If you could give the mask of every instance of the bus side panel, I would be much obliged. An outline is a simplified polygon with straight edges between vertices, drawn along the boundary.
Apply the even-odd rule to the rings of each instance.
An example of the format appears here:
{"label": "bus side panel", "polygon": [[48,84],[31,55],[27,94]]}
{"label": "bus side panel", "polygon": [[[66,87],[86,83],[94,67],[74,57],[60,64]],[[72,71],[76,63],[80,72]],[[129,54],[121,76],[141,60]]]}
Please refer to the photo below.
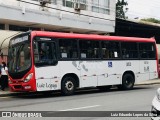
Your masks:
{"label": "bus side panel", "polygon": [[80,86],[83,87],[92,87],[97,86],[97,62],[99,61],[80,61],[80,67],[81,75],[80,80],[81,78]]}
{"label": "bus side panel", "polygon": [[58,63],[60,68],[60,70],[59,68],[61,78],[59,79],[61,79],[60,82],[60,84],[62,80],[65,75],[70,74],[75,74],[79,79],[80,77],[80,72],[79,61],[59,61]]}
{"label": "bus side panel", "polygon": [[136,79],[136,73],[138,73],[139,69],[139,63],[138,65],[139,61],[137,60],[133,61],[125,60],[121,61],[117,60],[112,60],[114,61],[103,61],[101,65],[100,63],[98,68],[99,70],[98,82],[98,86],[109,85],[115,85],[122,84],[122,78],[123,74],[127,71],[132,71],[135,76],[135,81]]}
{"label": "bus side panel", "polygon": [[157,65],[157,61],[155,60],[150,60],[149,63],[150,69],[149,67],[150,71],[150,79],[153,79],[158,78]]}
{"label": "bus side panel", "polygon": [[[98,63],[97,64],[98,80],[98,86],[110,85],[114,85],[122,83],[121,82],[121,77],[122,73],[120,73],[120,72],[117,65],[119,62],[113,61],[103,61]],[[120,63],[119,65],[121,65]]]}
{"label": "bus side panel", "polygon": [[90,87],[97,86],[97,81],[96,68],[97,70],[96,66],[96,62],[92,61],[59,61],[60,67],[60,73],[62,77],[67,74],[68,74],[72,73],[77,75],[79,79],[79,86],[80,88],[85,87]]}
{"label": "bus side panel", "polygon": [[140,73],[138,74],[138,78],[137,83],[140,82],[147,80],[158,78],[157,65],[157,61],[155,60],[140,60],[139,65]]}
{"label": "bus side panel", "polygon": [[60,89],[60,81],[59,66],[57,65],[55,66],[49,66],[39,67],[35,67],[35,75],[36,79],[37,91],[45,91],[52,90],[56,90]]}
{"label": "bus side panel", "polygon": [[139,71],[137,75],[137,79],[136,83],[139,83],[146,80],[149,80],[149,72],[150,74],[149,69],[150,65],[149,64],[149,60],[140,60],[139,63]]}

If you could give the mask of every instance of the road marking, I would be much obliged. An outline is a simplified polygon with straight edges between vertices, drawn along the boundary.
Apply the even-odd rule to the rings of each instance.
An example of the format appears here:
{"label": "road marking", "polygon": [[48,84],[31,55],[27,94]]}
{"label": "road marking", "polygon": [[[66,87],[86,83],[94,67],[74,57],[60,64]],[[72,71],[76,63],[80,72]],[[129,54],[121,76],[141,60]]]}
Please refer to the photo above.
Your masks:
{"label": "road marking", "polygon": [[76,108],[67,109],[63,110],[58,110],[61,111],[71,111],[75,110],[84,109],[96,107],[102,106],[100,105],[94,105],[92,106],[88,106]]}

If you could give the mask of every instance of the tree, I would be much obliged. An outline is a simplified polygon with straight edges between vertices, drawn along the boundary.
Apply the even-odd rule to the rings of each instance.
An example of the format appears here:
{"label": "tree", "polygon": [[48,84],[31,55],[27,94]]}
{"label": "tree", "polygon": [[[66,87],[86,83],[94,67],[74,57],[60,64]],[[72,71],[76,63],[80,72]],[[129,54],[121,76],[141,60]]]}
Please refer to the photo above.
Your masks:
{"label": "tree", "polygon": [[141,19],[141,21],[149,22],[154,23],[160,24],[160,20],[153,18],[149,18],[145,19]]}
{"label": "tree", "polygon": [[126,19],[125,13],[127,12],[128,8],[123,8],[128,5],[127,1],[126,3],[125,0],[118,0],[116,4],[116,17],[119,18]]}

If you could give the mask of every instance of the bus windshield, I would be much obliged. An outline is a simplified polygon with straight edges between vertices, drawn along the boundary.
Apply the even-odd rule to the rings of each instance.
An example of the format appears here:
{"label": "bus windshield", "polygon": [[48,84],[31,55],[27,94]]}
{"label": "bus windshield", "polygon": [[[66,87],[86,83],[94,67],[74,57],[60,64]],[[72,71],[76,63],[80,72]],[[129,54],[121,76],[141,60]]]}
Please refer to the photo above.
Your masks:
{"label": "bus windshield", "polygon": [[8,66],[9,72],[14,73],[22,72],[30,68],[31,64],[31,60],[30,47],[30,43],[28,42],[21,42],[21,43],[13,45],[13,46],[11,45],[9,49],[9,61]]}

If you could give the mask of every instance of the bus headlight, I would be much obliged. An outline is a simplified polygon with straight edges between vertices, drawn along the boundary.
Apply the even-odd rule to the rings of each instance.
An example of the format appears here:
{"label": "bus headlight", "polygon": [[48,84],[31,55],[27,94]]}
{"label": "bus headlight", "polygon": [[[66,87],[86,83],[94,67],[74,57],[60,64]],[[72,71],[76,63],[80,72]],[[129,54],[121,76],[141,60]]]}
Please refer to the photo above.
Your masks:
{"label": "bus headlight", "polygon": [[24,82],[27,82],[32,78],[33,74],[34,73],[30,73],[25,79]]}
{"label": "bus headlight", "polygon": [[159,88],[156,93],[157,98],[160,102],[160,88]]}

